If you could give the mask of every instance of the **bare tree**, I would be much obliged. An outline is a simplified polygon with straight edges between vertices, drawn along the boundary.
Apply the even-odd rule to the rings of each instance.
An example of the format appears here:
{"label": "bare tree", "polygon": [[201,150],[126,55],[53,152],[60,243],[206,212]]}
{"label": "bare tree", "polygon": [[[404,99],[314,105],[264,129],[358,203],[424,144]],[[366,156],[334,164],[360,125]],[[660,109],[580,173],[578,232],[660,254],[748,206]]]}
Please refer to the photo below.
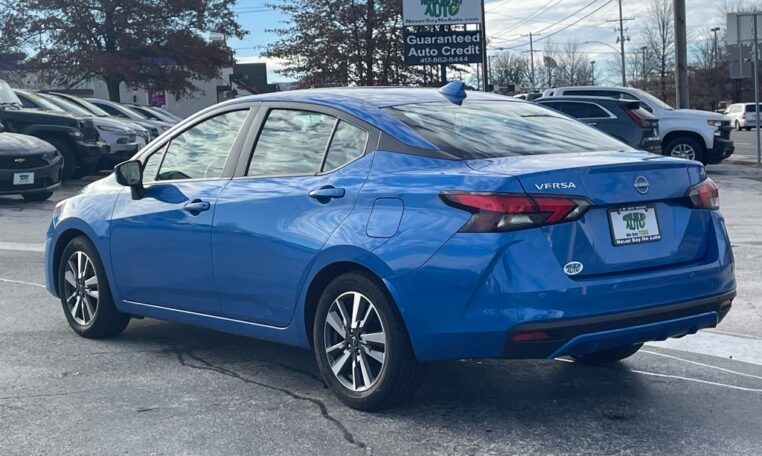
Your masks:
{"label": "bare tree", "polygon": [[673,80],[674,58],[674,41],[673,4],[672,0],[652,0],[648,7],[644,34],[646,45],[649,49],[649,58],[657,71],[659,94],[662,99],[668,98],[667,86],[668,80]]}
{"label": "bare tree", "polygon": [[591,69],[589,55],[581,50],[583,45],[578,41],[568,41],[565,45],[557,60],[558,66],[557,71],[558,79],[557,84],[563,83],[565,85],[582,85],[590,83],[592,74]]}
{"label": "bare tree", "polygon": [[528,58],[511,52],[505,51],[494,55],[490,57],[490,80],[495,84],[502,86],[515,85],[517,88],[529,82],[529,63]]}

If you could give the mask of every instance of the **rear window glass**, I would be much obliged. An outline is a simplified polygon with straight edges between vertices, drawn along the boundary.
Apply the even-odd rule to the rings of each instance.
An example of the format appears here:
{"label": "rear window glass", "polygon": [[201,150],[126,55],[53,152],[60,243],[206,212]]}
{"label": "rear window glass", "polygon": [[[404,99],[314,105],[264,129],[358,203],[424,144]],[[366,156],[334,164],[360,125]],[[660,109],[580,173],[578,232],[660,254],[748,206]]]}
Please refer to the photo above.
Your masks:
{"label": "rear window glass", "polygon": [[746,109],[745,112],[755,112],[756,110],[756,105],[752,104],[748,105],[746,105]]}
{"label": "rear window glass", "polygon": [[630,147],[593,128],[541,106],[522,102],[480,101],[470,102],[466,101],[460,106],[447,102],[403,105],[385,108],[441,150],[464,160],[510,156],[558,153],[572,153],[608,150],[628,150]]}

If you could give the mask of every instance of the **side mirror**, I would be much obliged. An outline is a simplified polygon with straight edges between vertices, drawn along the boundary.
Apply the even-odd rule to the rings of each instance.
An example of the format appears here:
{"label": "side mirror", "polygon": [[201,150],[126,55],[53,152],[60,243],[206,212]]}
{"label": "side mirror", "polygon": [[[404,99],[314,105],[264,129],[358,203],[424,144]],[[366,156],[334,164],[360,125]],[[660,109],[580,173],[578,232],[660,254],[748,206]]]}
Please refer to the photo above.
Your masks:
{"label": "side mirror", "polygon": [[138,199],[142,198],[144,189],[142,179],[142,168],[141,163],[137,160],[131,160],[119,164],[114,167],[114,170],[117,182],[121,185],[130,187],[132,192],[132,199]]}

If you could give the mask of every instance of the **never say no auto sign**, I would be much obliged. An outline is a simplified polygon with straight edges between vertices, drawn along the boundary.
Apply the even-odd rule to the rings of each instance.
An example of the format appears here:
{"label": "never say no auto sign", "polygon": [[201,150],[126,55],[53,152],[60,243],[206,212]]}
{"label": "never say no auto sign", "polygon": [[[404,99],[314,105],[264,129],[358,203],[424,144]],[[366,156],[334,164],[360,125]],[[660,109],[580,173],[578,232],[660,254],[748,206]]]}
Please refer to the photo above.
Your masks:
{"label": "never say no auto sign", "polygon": [[480,31],[448,31],[426,32],[404,32],[404,48],[405,56],[404,60],[406,65],[453,64],[481,63],[483,58]]}

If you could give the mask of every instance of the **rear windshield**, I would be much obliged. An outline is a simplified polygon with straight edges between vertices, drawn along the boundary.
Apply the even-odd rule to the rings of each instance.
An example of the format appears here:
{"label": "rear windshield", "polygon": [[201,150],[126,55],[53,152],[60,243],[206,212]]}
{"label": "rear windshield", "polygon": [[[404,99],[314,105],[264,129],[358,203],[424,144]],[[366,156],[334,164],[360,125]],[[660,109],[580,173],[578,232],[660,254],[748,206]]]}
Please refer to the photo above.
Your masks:
{"label": "rear windshield", "polygon": [[445,152],[465,160],[511,156],[613,150],[628,150],[630,147],[591,127],[544,107],[529,103],[505,101],[466,101],[460,106],[449,102],[402,105],[386,108],[430,142]]}

